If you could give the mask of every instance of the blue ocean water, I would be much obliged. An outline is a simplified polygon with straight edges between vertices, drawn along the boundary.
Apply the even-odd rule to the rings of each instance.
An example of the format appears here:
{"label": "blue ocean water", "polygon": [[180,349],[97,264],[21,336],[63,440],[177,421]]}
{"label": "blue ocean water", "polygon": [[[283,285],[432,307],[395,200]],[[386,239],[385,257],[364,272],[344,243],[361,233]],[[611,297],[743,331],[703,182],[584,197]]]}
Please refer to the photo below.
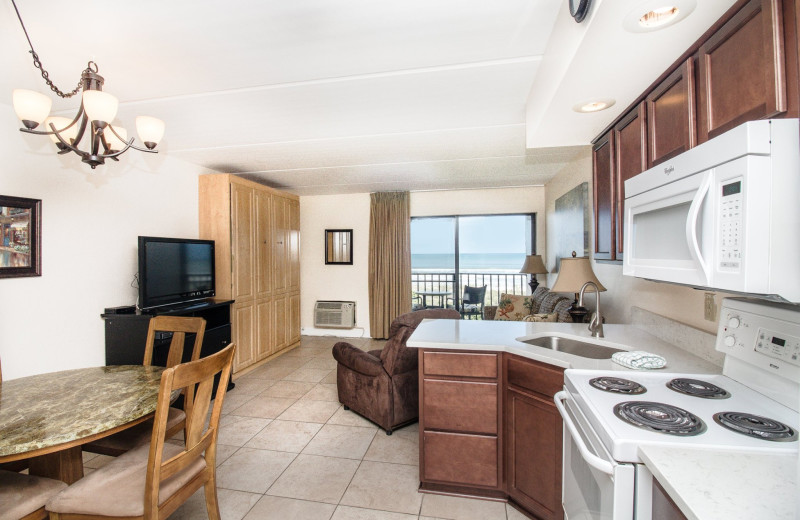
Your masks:
{"label": "blue ocean water", "polygon": [[[513,272],[518,273],[524,262],[526,254],[522,253],[490,253],[486,254],[460,254],[460,271],[465,272]],[[411,254],[412,271],[433,271],[446,272],[454,270],[455,257],[451,254]]]}

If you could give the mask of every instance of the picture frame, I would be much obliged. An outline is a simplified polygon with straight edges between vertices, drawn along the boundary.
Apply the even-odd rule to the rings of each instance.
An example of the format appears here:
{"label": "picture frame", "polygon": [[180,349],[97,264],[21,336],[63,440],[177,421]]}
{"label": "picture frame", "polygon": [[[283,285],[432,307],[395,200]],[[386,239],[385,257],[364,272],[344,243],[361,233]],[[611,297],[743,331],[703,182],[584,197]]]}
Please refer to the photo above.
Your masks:
{"label": "picture frame", "polygon": [[353,265],[353,229],[325,229],[325,265]]}
{"label": "picture frame", "polygon": [[559,272],[561,258],[570,258],[574,250],[578,256],[589,257],[590,229],[591,220],[588,201],[589,195],[588,182],[583,182],[560,197],[555,201],[554,226],[558,233],[558,241],[556,245],[556,260],[552,273]]}
{"label": "picture frame", "polygon": [[41,200],[26,198],[0,195],[0,278],[7,278],[41,276]]}

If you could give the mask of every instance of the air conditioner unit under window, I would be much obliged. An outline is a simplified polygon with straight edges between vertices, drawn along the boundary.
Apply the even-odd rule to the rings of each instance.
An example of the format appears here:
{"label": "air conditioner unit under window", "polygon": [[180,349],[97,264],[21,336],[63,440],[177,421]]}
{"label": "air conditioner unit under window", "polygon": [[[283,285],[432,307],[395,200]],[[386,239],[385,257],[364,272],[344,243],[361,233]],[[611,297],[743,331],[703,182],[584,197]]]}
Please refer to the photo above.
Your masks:
{"label": "air conditioner unit under window", "polygon": [[352,301],[317,301],[315,304],[315,318],[314,323],[315,327],[344,328],[351,328],[355,327],[356,321],[356,303]]}

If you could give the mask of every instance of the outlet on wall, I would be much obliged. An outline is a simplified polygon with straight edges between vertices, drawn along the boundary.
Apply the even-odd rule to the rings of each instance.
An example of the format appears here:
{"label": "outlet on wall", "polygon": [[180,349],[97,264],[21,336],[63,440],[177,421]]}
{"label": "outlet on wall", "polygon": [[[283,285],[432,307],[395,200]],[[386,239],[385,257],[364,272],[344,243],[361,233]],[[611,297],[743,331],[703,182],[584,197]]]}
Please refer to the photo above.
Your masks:
{"label": "outlet on wall", "polygon": [[716,321],[717,311],[717,306],[715,300],[715,294],[713,293],[706,292],[704,302],[704,316],[705,320],[712,321]]}

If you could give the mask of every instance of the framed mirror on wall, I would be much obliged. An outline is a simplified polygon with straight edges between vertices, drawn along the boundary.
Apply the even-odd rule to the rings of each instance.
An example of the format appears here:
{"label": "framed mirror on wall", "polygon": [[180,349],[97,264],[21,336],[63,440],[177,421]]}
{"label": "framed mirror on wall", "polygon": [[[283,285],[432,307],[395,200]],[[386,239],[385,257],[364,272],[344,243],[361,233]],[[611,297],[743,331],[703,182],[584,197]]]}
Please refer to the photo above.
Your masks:
{"label": "framed mirror on wall", "polygon": [[353,258],[352,229],[329,229],[325,231],[325,264],[353,265]]}

